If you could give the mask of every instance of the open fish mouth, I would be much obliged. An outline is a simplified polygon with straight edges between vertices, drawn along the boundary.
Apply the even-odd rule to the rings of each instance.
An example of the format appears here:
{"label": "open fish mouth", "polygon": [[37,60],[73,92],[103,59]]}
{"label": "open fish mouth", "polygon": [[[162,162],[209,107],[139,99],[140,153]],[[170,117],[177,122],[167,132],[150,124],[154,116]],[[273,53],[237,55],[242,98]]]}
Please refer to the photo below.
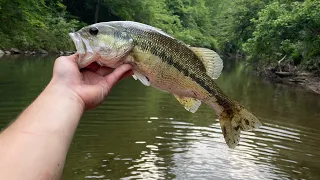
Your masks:
{"label": "open fish mouth", "polygon": [[74,43],[78,56],[79,54],[78,64],[80,67],[81,68],[85,67],[97,59],[97,54],[93,52],[92,48],[90,47],[89,43],[86,39],[82,38],[80,34],[76,32],[74,33],[69,33],[69,35]]}
{"label": "open fish mouth", "polygon": [[86,47],[79,33],[69,33],[69,35],[74,43],[77,52],[76,52],[79,56],[78,61],[79,66],[80,64],[80,63],[84,57],[86,53]]}
{"label": "open fish mouth", "polygon": [[80,35],[81,34],[75,33],[69,33],[69,35],[74,43],[75,46],[78,54],[84,54],[86,53],[85,48],[85,46]]}

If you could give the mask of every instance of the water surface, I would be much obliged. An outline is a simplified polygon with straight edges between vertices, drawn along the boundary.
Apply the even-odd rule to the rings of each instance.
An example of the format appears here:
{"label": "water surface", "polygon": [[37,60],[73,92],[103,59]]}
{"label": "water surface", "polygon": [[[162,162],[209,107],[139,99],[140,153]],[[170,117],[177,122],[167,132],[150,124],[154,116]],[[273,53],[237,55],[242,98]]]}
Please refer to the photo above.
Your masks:
{"label": "water surface", "polygon": [[[225,60],[225,68],[222,75],[217,82],[222,89],[232,98],[240,102],[257,116],[263,124],[262,128],[256,131],[242,133],[240,145],[235,150],[229,149],[224,142],[216,115],[209,107],[203,104],[196,114],[188,113],[171,95],[143,85],[130,78],[119,83],[112,91],[107,100],[97,109],[85,113],[78,128],[67,159],[63,176],[64,180],[75,179],[320,179],[320,96],[308,91],[297,88],[268,83],[246,70],[244,65],[240,61],[232,60]],[[5,56],[0,59],[0,129],[4,128],[11,121],[41,92],[50,79],[55,57],[47,56]]]}

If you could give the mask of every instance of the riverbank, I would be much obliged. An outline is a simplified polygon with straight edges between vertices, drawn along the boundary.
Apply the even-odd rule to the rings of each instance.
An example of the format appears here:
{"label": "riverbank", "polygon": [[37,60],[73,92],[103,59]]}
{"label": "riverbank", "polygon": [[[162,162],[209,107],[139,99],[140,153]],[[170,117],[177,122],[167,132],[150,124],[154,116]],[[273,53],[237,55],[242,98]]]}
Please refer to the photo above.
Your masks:
{"label": "riverbank", "polygon": [[6,55],[13,55],[11,54],[20,55],[18,54],[25,55],[36,55],[51,54],[66,55],[70,55],[75,53],[76,52],[72,50],[64,51],[47,51],[42,49],[36,50],[21,50],[16,48],[12,48],[10,49],[4,50],[0,50],[0,57]]}
{"label": "riverbank", "polygon": [[264,78],[272,82],[277,83],[293,86],[298,86],[309,90],[314,92],[315,93],[320,94],[320,73],[315,73],[297,70],[296,68],[291,66],[287,66],[287,68],[283,68],[286,70],[280,70],[280,68],[276,67],[269,67],[261,68],[258,72],[259,75]]}
{"label": "riverbank", "polygon": [[[278,67],[273,67],[269,66],[261,68],[257,71],[258,75],[271,82],[293,86],[298,86],[309,90],[314,92],[315,93],[320,94],[320,73],[314,73],[302,71],[297,70],[295,67],[289,65],[285,65],[280,68]],[[4,51],[0,50],[0,57],[7,55],[45,55],[54,54],[62,56],[63,55],[70,55],[75,53],[76,52],[71,50],[69,51],[58,51],[50,52],[43,50],[22,51],[15,48],[11,48],[10,50],[6,50]]]}

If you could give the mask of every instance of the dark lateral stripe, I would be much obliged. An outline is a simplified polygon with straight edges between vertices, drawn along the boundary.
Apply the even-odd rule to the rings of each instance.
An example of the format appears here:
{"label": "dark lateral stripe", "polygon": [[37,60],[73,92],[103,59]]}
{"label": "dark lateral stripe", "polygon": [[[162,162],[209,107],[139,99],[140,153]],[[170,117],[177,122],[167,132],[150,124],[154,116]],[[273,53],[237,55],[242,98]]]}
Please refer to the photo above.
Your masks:
{"label": "dark lateral stripe", "polygon": [[230,116],[233,116],[233,110],[231,108],[229,99],[225,98],[226,97],[225,95],[219,88],[212,84],[210,85],[204,81],[205,80],[199,78],[196,76],[192,77],[191,77],[194,81],[206,90],[209,94],[215,98],[217,103],[221,106],[224,107],[225,112]]}
{"label": "dark lateral stripe", "polygon": [[[214,96],[218,104],[224,107],[228,115],[232,115],[233,111],[230,107],[230,103],[233,103],[226,96],[214,83],[211,79],[209,81],[201,78],[197,75],[190,72],[186,69],[184,65],[178,62],[174,61],[173,57],[164,50],[159,50],[159,47],[163,47],[171,44],[170,46],[177,49],[175,50],[181,50],[176,46],[179,44],[173,42],[171,38],[167,38],[156,32],[147,32],[143,30],[136,27],[127,28],[121,27],[116,27],[130,33],[135,40],[134,45],[140,46],[142,50],[151,52],[154,55],[158,56],[161,60],[169,65],[171,65],[181,72],[186,76],[191,78],[195,82],[203,88],[212,96]],[[201,65],[195,63],[196,67],[202,68],[203,64]],[[154,42],[161,44],[158,47],[154,46]],[[202,69],[205,70],[205,67]]]}
{"label": "dark lateral stripe", "polygon": [[145,44],[139,46],[145,51],[150,51],[150,53],[156,56],[160,57],[161,60],[169,65],[171,65],[177,69],[177,70],[181,72],[186,76],[190,76],[190,74],[189,70],[183,67],[183,65],[178,62],[174,61],[172,57],[167,53],[163,52],[165,51],[160,51],[155,47],[151,45],[153,44],[147,45],[150,43],[145,43]]}
{"label": "dark lateral stripe", "polygon": [[226,97],[224,93],[217,87],[214,85],[210,85],[204,81],[204,80],[197,77],[198,76],[193,76],[193,74],[191,74],[190,77],[198,84],[206,90],[209,94],[215,98],[217,103],[221,106],[224,107],[225,112],[231,117],[232,115],[233,117],[233,110],[231,109],[230,102]]}
{"label": "dark lateral stripe", "polygon": [[181,72],[186,76],[189,77],[203,88],[212,96],[214,96],[217,101],[218,104],[224,107],[225,107],[227,114],[231,114],[232,112],[230,108],[229,103],[227,99],[223,98],[224,94],[224,93],[214,88],[219,88],[217,87],[211,83],[206,82],[206,81],[195,74],[191,72],[178,62],[173,60],[173,57],[172,57],[167,53],[158,49],[157,47],[153,46],[151,42],[140,43],[141,50],[148,51],[152,54],[156,56],[160,57],[161,60],[169,65],[171,65]]}
{"label": "dark lateral stripe", "polygon": [[200,78],[195,75],[197,74],[192,73],[182,65],[178,62],[173,60],[173,58],[169,55],[163,51],[160,51],[155,47],[150,44],[148,47],[149,42],[139,46],[145,51],[149,51],[154,55],[160,57],[161,60],[169,65],[171,65],[184,74],[184,75],[189,77],[198,84],[206,90],[211,94],[215,95],[216,92],[204,81]]}

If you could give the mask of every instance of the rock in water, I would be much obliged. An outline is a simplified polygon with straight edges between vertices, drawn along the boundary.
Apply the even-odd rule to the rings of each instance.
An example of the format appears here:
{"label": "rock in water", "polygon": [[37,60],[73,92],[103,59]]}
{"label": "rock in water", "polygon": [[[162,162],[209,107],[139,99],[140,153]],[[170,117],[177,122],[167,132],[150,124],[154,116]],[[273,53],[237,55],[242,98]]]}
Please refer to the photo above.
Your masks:
{"label": "rock in water", "polygon": [[4,53],[1,49],[0,52],[0,59],[3,55],[4,57],[5,51]]}
{"label": "rock in water", "polygon": [[65,51],[64,54],[67,55],[71,55],[75,53],[72,51]]}
{"label": "rock in water", "polygon": [[19,49],[15,48],[11,48],[10,50],[12,54],[20,54],[21,52]]}
{"label": "rock in water", "polygon": [[48,54],[48,51],[41,49],[39,51],[40,54]]}

